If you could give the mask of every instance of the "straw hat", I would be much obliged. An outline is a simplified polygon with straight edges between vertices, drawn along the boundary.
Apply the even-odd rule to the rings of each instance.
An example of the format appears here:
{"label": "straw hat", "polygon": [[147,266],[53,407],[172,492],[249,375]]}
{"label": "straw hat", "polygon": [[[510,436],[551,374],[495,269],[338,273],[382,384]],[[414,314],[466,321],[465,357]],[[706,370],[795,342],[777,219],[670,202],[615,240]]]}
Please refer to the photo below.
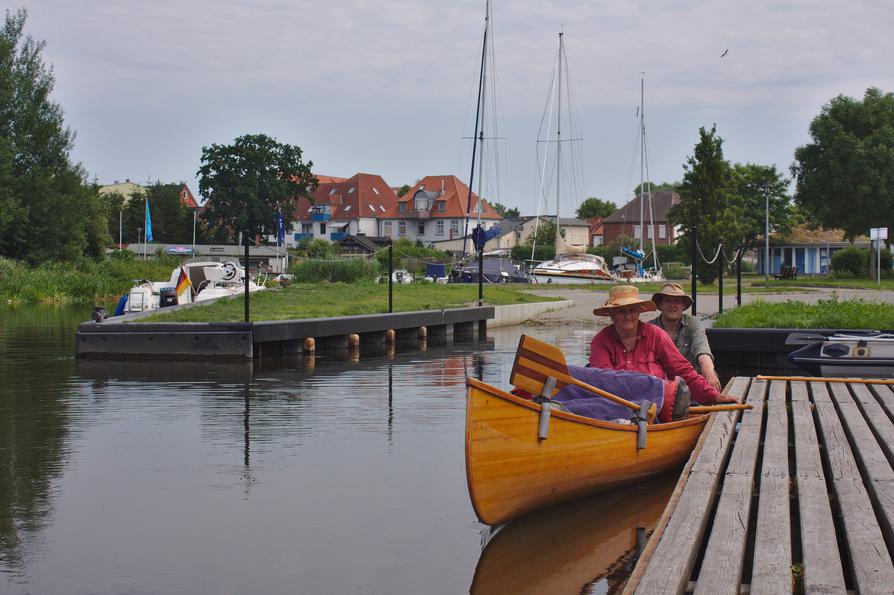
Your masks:
{"label": "straw hat", "polygon": [[691,297],[687,295],[680,284],[676,283],[665,283],[662,287],[660,291],[653,294],[652,299],[656,304],[664,297],[680,297],[685,298],[685,304],[683,308],[684,310],[690,307],[693,301]]}
{"label": "straw hat", "polygon": [[602,307],[593,310],[593,314],[600,316],[609,316],[612,309],[638,304],[641,312],[655,311],[657,308],[654,302],[650,300],[640,298],[638,287],[631,285],[618,285],[610,288],[608,298]]}

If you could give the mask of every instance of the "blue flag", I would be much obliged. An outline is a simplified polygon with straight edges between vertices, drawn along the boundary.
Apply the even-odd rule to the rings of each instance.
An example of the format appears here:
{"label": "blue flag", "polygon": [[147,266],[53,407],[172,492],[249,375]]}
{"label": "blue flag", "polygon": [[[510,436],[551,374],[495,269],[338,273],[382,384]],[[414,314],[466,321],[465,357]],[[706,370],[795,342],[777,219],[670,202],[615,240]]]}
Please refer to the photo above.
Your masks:
{"label": "blue flag", "polygon": [[277,208],[276,216],[277,238],[277,245],[284,245],[285,241],[285,237],[284,220],[280,208]]}
{"label": "blue flag", "polygon": [[146,199],[145,222],[145,240],[147,243],[153,241],[153,236],[152,229],[148,195]]}

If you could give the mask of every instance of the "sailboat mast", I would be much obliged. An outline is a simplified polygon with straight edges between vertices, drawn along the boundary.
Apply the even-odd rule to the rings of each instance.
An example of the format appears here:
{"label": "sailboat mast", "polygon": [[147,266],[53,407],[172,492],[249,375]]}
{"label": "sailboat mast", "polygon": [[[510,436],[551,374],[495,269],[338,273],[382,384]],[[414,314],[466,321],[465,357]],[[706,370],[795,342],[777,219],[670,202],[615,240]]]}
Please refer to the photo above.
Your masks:
{"label": "sailboat mast", "polygon": [[467,209],[465,219],[463,238],[463,257],[465,257],[472,198],[472,190],[474,179],[476,150],[479,135],[478,132],[480,118],[483,117],[481,108],[483,101],[485,69],[489,27],[489,0],[487,0],[486,5],[485,28],[483,37],[481,65],[479,78],[478,99],[476,107],[475,130],[473,136],[473,146],[471,164],[470,180],[468,186]]}
{"label": "sailboat mast", "polygon": [[559,32],[559,39],[558,62],[557,84],[558,82],[557,95],[557,126],[556,149],[556,217],[555,258],[558,258],[561,246],[560,205],[561,157],[561,120],[562,90],[563,36],[563,32]]}
{"label": "sailboat mast", "polygon": [[639,219],[640,223],[640,243],[639,247],[640,251],[644,253],[644,237],[645,233],[644,216],[644,201],[645,189],[644,185],[645,179],[644,173],[645,161],[645,140],[644,117],[644,77],[641,77],[641,93],[640,116],[640,127],[641,137],[640,141],[641,149],[640,170],[641,168],[640,191],[640,215]]}

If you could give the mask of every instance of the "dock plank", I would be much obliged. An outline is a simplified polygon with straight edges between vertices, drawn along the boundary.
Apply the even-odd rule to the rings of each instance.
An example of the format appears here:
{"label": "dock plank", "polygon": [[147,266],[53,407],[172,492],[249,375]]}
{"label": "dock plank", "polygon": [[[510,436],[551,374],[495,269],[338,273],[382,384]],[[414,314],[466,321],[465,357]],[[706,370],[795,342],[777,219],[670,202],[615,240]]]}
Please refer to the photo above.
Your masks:
{"label": "dock plank", "polygon": [[726,472],[719,502],[695,590],[695,594],[723,594],[738,595],[744,562],[758,449],[763,419],[764,400],[768,386],[767,381],[753,381],[745,401],[754,405],[754,409],[744,411],[734,447]]}
{"label": "dock plank", "polygon": [[798,495],[799,521],[802,549],[803,580],[805,593],[843,593],[846,589],[840,553],[837,547],[837,539],[827,486],[822,464],[811,404],[806,398],[807,394],[806,383],[791,383],[799,386],[799,399],[791,401],[795,447],[795,475]]}
{"label": "dock plank", "polygon": [[[872,431],[869,424],[857,404],[852,397],[847,384],[832,385],[832,392],[833,398],[838,405],[839,415],[845,430],[855,448],[854,453],[868,480],[894,480],[894,472],[887,457]],[[891,420],[885,420],[889,425]]]}
{"label": "dock plank", "polygon": [[790,396],[790,400],[793,402],[809,402],[809,395],[806,382],[800,381],[794,381],[789,384]]}
{"label": "dock plank", "polygon": [[887,413],[890,418],[894,418],[894,392],[890,386],[882,385],[872,385],[872,390],[877,397],[880,405]]}
{"label": "dock plank", "polygon": [[[852,388],[855,400],[861,409],[865,418],[872,428],[874,432],[878,437],[879,443],[888,458],[889,463],[894,462],[894,424],[885,409],[876,397],[876,387],[872,387],[862,384],[854,384]],[[890,393],[890,388],[882,387],[886,392]]]}
{"label": "dock plank", "polygon": [[766,428],[761,466],[761,478],[751,584],[751,593],[779,593],[780,586],[792,584],[792,565],[790,503],[790,486],[788,456],[788,418],[785,400],[785,382],[773,381],[770,386],[767,408]]}
{"label": "dock plank", "polygon": [[[824,383],[810,382],[816,404],[816,409],[821,435],[825,445],[833,486],[840,508],[846,542],[852,564],[852,570],[857,589],[861,593],[889,593],[894,582],[894,567],[882,534],[881,527],[870,502],[870,498],[834,404],[830,401],[816,400],[817,395],[832,398]],[[856,407],[853,403],[845,403],[840,406]],[[837,396],[838,392],[834,388],[832,394]]]}
{"label": "dock plank", "polygon": [[[686,588],[702,542],[722,470],[721,466],[732,444],[732,435],[739,416],[736,412],[716,413],[694,464],[657,545],[636,587],[636,593],[650,594],[682,593]],[[727,388],[727,393],[737,396],[744,396],[750,384],[750,379],[736,376]]]}

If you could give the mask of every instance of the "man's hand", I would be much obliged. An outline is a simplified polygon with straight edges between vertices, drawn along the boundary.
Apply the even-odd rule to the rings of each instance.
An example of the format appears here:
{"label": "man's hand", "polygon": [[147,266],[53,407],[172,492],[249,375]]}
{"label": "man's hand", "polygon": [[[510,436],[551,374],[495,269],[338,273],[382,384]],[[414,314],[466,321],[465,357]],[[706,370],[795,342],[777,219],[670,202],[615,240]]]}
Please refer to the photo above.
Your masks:
{"label": "man's hand", "polygon": [[729,403],[740,403],[742,398],[722,393],[720,393],[716,399],[716,404]]}
{"label": "man's hand", "polygon": [[703,374],[708,383],[718,391],[722,390],[721,383],[719,378],[714,370],[703,370]]}

